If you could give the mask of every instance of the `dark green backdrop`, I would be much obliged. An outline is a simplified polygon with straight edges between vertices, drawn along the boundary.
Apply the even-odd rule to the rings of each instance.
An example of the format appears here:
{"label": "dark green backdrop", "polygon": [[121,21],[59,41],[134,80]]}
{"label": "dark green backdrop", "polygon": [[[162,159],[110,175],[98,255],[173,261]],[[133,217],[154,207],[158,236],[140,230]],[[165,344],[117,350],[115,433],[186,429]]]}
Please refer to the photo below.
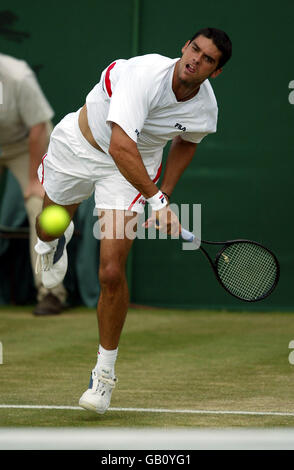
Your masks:
{"label": "dark green backdrop", "polygon": [[[207,263],[200,253],[182,252],[178,241],[150,240],[136,240],[129,265],[132,302],[151,305],[213,308],[292,309],[294,304],[292,295],[294,259],[292,245],[293,225],[291,210],[293,198],[293,140],[294,106],[289,103],[289,81],[294,80],[292,39],[293,33],[294,4],[291,0],[279,2],[249,0],[245,3],[231,0],[198,2],[187,0],[183,3],[173,0],[118,0],[107,2],[86,0],[78,3],[52,1],[47,6],[35,1],[1,0],[1,10],[10,10],[19,18],[9,27],[13,30],[28,32],[30,36],[19,43],[1,35],[0,51],[24,59],[38,71],[39,80],[55,112],[55,123],[67,113],[77,109],[84,103],[86,94],[97,81],[102,69],[113,59],[154,52],[173,57],[179,56],[182,45],[201,27],[214,26],[226,30],[233,42],[233,57],[219,77],[212,83],[219,105],[218,133],[207,137],[199,147],[193,163],[181,180],[173,195],[173,201],[180,203],[198,203],[202,205],[202,236],[208,239],[224,239],[238,237],[254,238],[272,248],[278,255],[281,265],[281,280],[278,288],[270,298],[258,304],[244,304],[229,296],[217,285]],[[92,237],[93,215],[93,200],[83,204],[77,221],[81,234],[72,245],[72,259],[67,280],[71,294],[76,300],[93,306],[100,291],[96,279],[99,260],[99,245]],[[1,302],[7,302],[7,274],[1,261]],[[9,219],[6,202],[2,215]],[[21,301],[27,299],[24,291]]]}

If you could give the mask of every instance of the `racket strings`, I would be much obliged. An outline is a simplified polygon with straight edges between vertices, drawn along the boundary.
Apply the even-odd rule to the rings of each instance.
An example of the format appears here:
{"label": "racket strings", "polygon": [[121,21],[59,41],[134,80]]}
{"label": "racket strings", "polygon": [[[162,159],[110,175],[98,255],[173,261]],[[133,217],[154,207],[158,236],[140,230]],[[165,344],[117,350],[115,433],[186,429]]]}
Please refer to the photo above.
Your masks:
{"label": "racket strings", "polygon": [[277,276],[277,267],[276,262],[272,254],[267,250],[261,246],[246,242],[240,242],[231,244],[223,250],[219,258],[217,267],[219,276],[225,287],[233,294],[246,300],[255,300],[264,296],[269,292],[275,283]]}

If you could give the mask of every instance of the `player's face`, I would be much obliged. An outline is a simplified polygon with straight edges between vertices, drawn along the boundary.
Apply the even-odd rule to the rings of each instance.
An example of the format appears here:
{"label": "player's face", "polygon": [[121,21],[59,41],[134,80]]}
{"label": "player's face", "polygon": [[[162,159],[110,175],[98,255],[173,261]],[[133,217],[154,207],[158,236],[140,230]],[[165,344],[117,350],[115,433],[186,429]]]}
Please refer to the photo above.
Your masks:
{"label": "player's face", "polygon": [[179,62],[178,73],[178,77],[181,82],[189,84],[200,83],[209,77],[215,78],[222,70],[217,67],[222,53],[215,45],[212,40],[204,36],[200,35],[191,42],[187,42],[182,49],[182,57]]}

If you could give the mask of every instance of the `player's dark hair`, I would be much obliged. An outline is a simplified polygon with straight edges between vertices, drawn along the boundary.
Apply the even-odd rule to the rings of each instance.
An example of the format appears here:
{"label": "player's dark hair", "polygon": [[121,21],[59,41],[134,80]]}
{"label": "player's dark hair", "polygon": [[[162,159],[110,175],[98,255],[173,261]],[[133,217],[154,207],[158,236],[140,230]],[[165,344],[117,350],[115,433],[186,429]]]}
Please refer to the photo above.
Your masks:
{"label": "player's dark hair", "polygon": [[208,27],[198,30],[190,40],[191,43],[196,37],[201,35],[207,38],[212,40],[216,47],[221,51],[222,55],[218,65],[218,69],[224,66],[225,64],[230,58],[232,54],[232,44],[230,39],[227,34],[223,31],[215,28]]}

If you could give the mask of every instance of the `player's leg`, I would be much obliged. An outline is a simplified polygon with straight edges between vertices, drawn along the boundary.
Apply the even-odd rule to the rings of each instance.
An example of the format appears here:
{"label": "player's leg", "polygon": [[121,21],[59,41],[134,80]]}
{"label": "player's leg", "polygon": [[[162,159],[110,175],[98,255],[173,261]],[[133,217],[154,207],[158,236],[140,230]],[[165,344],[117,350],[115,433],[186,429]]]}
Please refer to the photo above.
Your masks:
{"label": "player's leg", "polygon": [[[43,203],[43,208],[53,205],[59,205],[65,208],[68,212],[71,218],[71,222],[62,235],[58,238],[50,236],[40,227],[39,220],[39,215],[36,219],[37,243],[34,248],[38,255],[36,265],[36,272],[41,272],[42,282],[45,288],[52,289],[63,281],[68,268],[67,246],[73,236],[74,230],[74,224],[72,219],[80,203],[91,195],[94,189],[94,185],[91,179],[80,178],[67,172],[73,167],[78,171],[79,160],[73,153],[71,156],[72,166],[65,168],[64,171],[56,170],[55,157],[49,146],[47,157],[43,159],[41,167],[39,169],[39,178],[43,185],[45,190],[45,195]],[[62,157],[65,150],[61,146],[60,154]]]}
{"label": "player's leg", "polygon": [[[72,220],[62,235],[57,238],[49,235],[41,228],[39,221],[39,215],[36,219],[37,243],[35,246],[35,250],[38,255],[36,265],[36,272],[41,271],[42,277],[42,282],[45,288],[52,289],[62,282],[66,274],[68,265],[67,250],[67,246],[73,236],[74,226],[72,219],[79,205],[78,203],[67,205],[62,205],[68,212]],[[49,198],[47,194],[45,194],[43,208],[57,204]]]}
{"label": "player's leg", "polygon": [[129,294],[126,276],[126,264],[128,255],[131,248],[136,231],[137,214],[125,211],[119,211],[105,210],[100,218],[101,226],[103,221],[106,234],[111,234],[114,227],[113,237],[106,236],[101,239],[100,246],[100,265],[99,270],[100,294],[97,309],[97,313],[99,333],[99,342],[98,359],[96,365],[92,371],[88,390],[83,394],[80,400],[80,406],[98,413],[104,413],[109,406],[112,392],[116,382],[115,369],[119,341],[128,309],[129,301]]}
{"label": "player's leg", "polygon": [[[120,336],[128,308],[129,300],[129,294],[126,276],[126,266],[127,258],[133,242],[136,232],[137,214],[129,211],[109,210],[105,210],[100,213],[100,223],[104,225],[106,236],[101,238],[100,245],[100,264],[99,269],[100,295],[97,308],[97,313],[100,341],[100,345],[107,350],[113,350],[117,348]],[[111,237],[111,229],[113,225],[113,237]]]}
{"label": "player's leg", "polygon": [[[38,171],[38,177],[45,190],[43,208],[53,204],[64,206],[72,219],[80,203],[93,193],[95,186],[90,166],[86,164],[89,149],[85,149],[79,139],[76,128],[78,113],[71,113],[64,118],[54,129],[51,135],[48,151],[44,156]],[[36,269],[42,271],[42,283],[47,288],[53,288],[64,279],[68,265],[66,248],[72,237],[74,230],[74,225],[72,220],[62,236],[58,238],[51,237],[41,229],[39,222],[39,217],[36,218],[36,226],[38,240],[35,249],[38,254]]]}
{"label": "player's leg", "polygon": [[33,311],[34,315],[49,315],[61,313],[66,302],[67,296],[67,292],[63,283],[62,282],[50,289],[43,286],[42,279],[42,273],[40,272],[36,273],[35,268],[38,256],[35,250],[35,247],[38,241],[36,229],[36,218],[42,209],[43,201],[40,197],[32,196],[25,200],[25,205],[28,217],[30,229],[30,252],[35,284],[37,292],[37,303]]}
{"label": "player's leg", "polygon": [[[55,239],[56,239],[56,237],[48,235],[42,228],[40,225],[39,221],[40,213],[36,218],[36,231],[39,239],[45,242],[49,242]],[[79,202],[74,204],[65,205],[61,205],[66,209],[70,216],[71,221],[73,218],[75,213],[79,206]],[[52,201],[46,193],[45,194],[43,201],[42,210],[51,205],[56,205],[56,202]],[[57,204],[60,205],[62,204]]]}

